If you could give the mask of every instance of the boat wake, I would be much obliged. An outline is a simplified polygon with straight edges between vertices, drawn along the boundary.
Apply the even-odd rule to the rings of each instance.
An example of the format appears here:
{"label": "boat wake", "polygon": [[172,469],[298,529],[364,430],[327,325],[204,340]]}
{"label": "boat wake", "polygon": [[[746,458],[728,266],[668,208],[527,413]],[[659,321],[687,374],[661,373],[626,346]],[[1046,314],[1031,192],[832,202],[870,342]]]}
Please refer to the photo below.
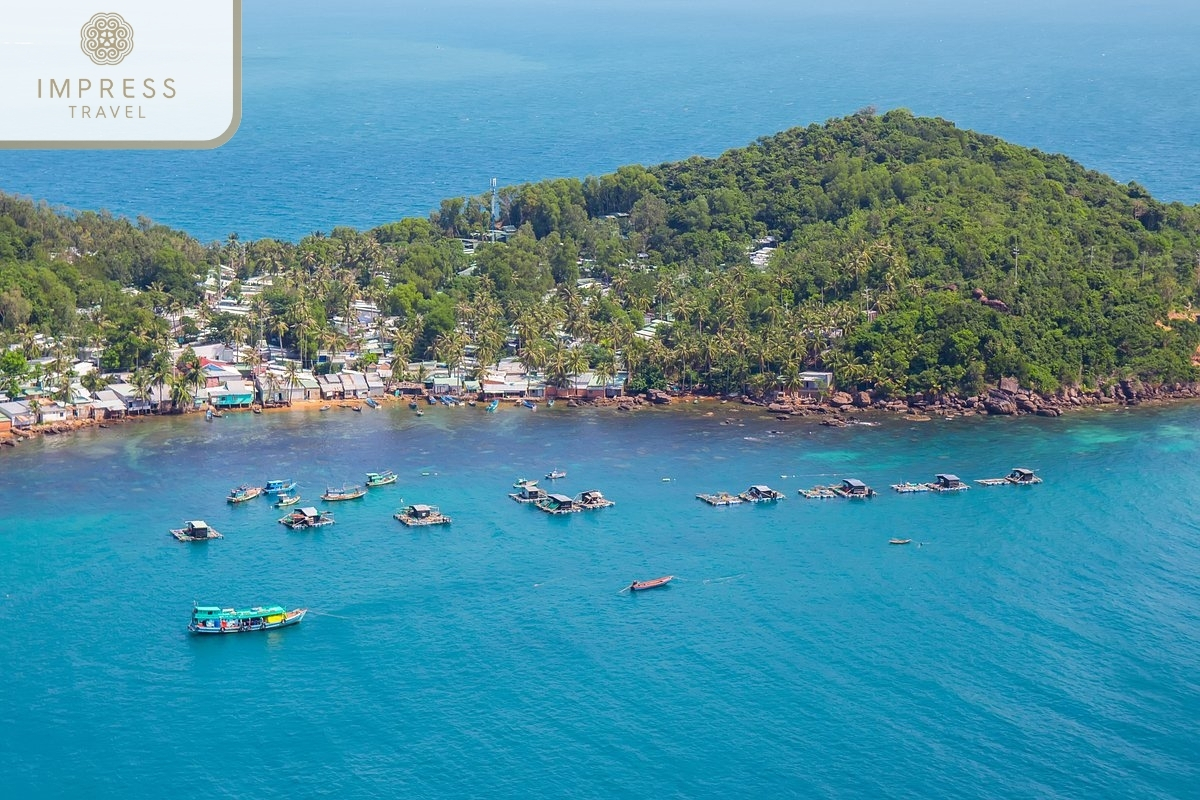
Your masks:
{"label": "boat wake", "polygon": [[728,582],[745,576],[745,573],[739,573],[739,574],[710,579],[706,579],[702,582],[705,584],[718,584]]}

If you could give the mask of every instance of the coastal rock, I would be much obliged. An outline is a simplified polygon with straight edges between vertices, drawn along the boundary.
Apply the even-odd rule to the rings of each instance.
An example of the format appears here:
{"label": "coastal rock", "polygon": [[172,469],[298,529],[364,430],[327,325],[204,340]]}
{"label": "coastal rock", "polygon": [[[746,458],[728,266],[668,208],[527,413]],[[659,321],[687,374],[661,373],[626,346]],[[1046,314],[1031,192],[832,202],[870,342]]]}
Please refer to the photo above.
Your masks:
{"label": "coastal rock", "polygon": [[854,395],[853,404],[860,408],[870,407],[872,400],[870,393],[863,391],[859,391]]}
{"label": "coastal rock", "polygon": [[1015,402],[1018,409],[1023,412],[1028,413],[1035,413],[1039,410],[1039,406],[1031,399],[1026,397],[1020,397]]}
{"label": "coastal rock", "polygon": [[849,393],[839,391],[833,394],[830,399],[830,404],[837,406],[849,405],[853,403],[853,399]]}
{"label": "coastal rock", "polygon": [[989,395],[983,404],[988,414],[995,415],[1013,415],[1017,413],[1017,406],[1015,402],[1001,395]]}
{"label": "coastal rock", "polygon": [[768,410],[777,413],[790,413],[793,411],[793,407],[789,404],[783,403],[772,403],[768,405]]}
{"label": "coastal rock", "polygon": [[1004,392],[1013,393],[1017,392],[1020,388],[1018,379],[1014,377],[1002,377],[999,382],[999,389]]}
{"label": "coastal rock", "polygon": [[1048,406],[1042,406],[1037,409],[1036,414],[1040,416],[1049,417],[1058,417],[1061,415],[1061,411],[1057,408]]}

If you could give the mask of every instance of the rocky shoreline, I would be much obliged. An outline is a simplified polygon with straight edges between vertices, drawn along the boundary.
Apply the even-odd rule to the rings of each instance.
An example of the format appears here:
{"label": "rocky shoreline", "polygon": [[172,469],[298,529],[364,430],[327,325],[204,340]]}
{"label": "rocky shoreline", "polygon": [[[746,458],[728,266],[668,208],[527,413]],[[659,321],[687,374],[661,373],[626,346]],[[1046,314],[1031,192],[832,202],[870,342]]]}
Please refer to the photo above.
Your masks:
{"label": "rocky shoreline", "polygon": [[[1048,396],[1019,386],[1015,379],[1002,379],[998,386],[980,395],[964,397],[951,393],[932,395],[919,394],[903,398],[883,398],[870,391],[836,392],[826,398],[798,397],[770,403],[747,396],[719,401],[762,408],[781,420],[810,417],[820,418],[823,425],[838,426],[850,424],[858,413],[869,412],[902,415],[914,420],[928,420],[935,416],[1030,416],[1057,417],[1067,411],[1095,407],[1123,407],[1172,402],[1200,398],[1200,382],[1153,386],[1134,380],[1123,380],[1101,389],[1086,391],[1068,387]],[[651,390],[644,395],[629,395],[613,398],[560,397],[556,399],[568,408],[593,407],[626,412],[658,406],[709,403],[720,400],[713,396]],[[37,425],[0,434],[0,446],[14,446],[22,441],[43,436],[63,435],[87,428],[110,428],[140,423],[154,416],[101,419],[82,419]],[[267,411],[313,410],[318,401],[309,401]],[[385,402],[411,399],[386,396],[379,399]]]}

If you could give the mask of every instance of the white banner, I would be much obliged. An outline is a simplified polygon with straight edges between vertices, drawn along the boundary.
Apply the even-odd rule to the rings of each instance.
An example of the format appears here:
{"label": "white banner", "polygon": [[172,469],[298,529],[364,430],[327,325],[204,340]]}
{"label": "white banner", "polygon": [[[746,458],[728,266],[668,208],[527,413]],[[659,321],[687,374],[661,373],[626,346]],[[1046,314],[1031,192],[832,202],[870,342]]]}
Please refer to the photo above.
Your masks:
{"label": "white banner", "polygon": [[0,0],[0,148],[213,148],[225,143],[235,134],[241,118],[241,0],[44,0]]}

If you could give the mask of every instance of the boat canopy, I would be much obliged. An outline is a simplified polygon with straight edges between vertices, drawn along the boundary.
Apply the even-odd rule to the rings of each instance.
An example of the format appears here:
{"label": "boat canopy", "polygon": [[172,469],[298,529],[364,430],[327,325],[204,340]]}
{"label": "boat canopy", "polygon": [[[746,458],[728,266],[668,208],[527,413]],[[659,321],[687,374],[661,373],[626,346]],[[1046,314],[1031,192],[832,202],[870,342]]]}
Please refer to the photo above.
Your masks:
{"label": "boat canopy", "polygon": [[1015,468],[1012,470],[1012,474],[1024,477],[1032,476],[1034,474],[1032,470],[1025,468]]}

